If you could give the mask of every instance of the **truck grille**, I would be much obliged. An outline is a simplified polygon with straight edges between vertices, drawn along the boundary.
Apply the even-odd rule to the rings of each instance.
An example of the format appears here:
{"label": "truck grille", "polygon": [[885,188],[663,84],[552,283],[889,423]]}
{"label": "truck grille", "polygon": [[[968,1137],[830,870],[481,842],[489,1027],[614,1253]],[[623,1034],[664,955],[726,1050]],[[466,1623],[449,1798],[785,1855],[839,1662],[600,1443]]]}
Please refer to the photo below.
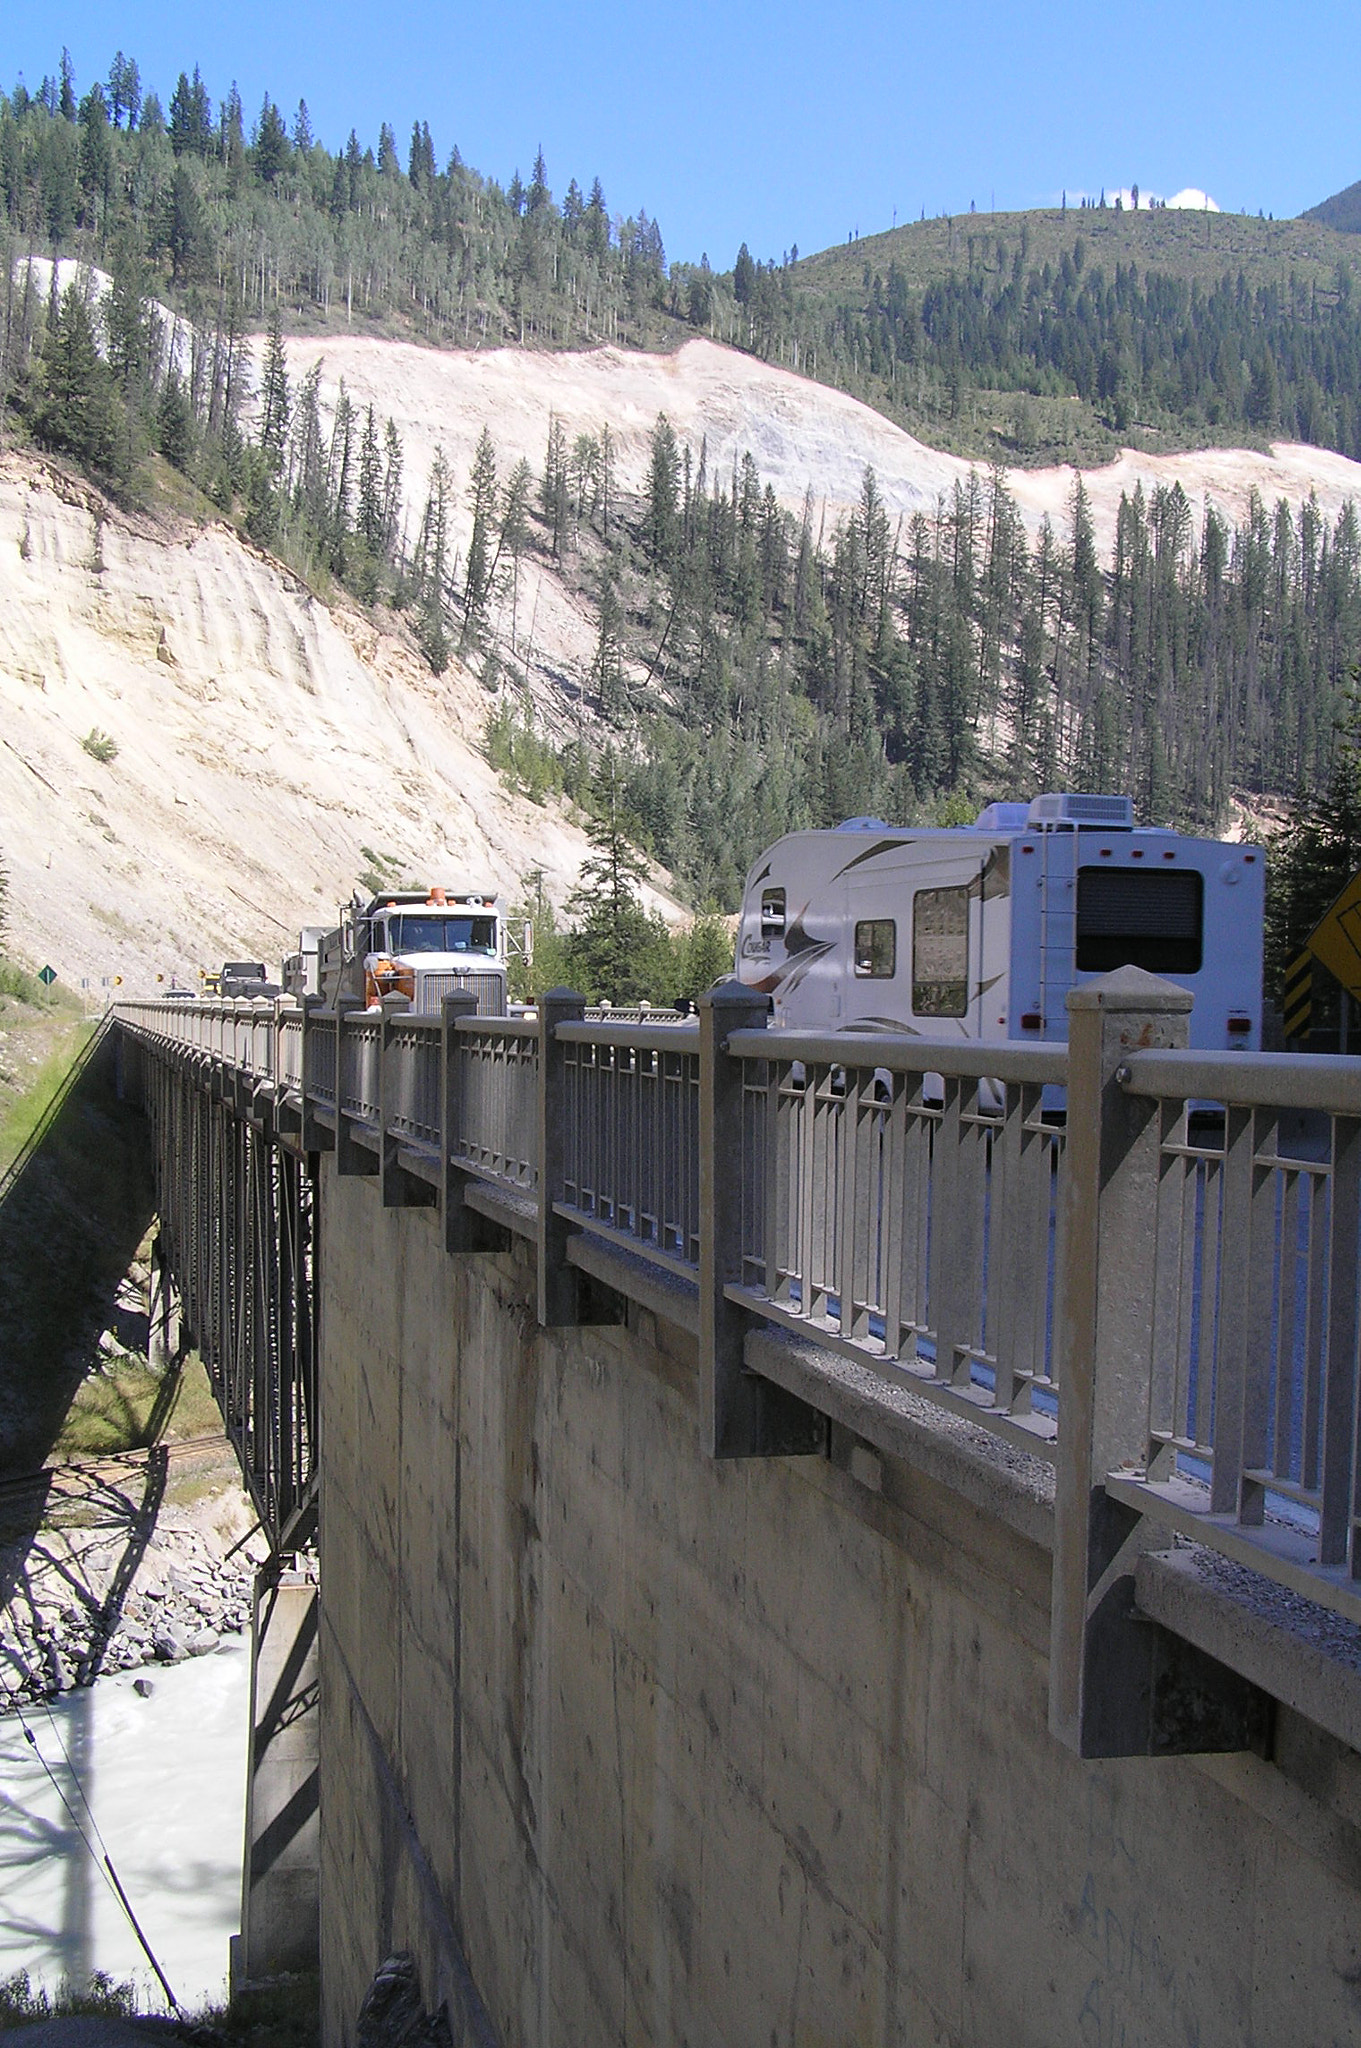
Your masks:
{"label": "truck grille", "polygon": [[421,1013],[437,1013],[444,996],[467,991],[477,996],[477,1013],[481,1015],[499,1015],[505,1012],[505,984],[503,975],[496,971],[466,971],[418,972],[416,979],[416,997],[414,1008]]}

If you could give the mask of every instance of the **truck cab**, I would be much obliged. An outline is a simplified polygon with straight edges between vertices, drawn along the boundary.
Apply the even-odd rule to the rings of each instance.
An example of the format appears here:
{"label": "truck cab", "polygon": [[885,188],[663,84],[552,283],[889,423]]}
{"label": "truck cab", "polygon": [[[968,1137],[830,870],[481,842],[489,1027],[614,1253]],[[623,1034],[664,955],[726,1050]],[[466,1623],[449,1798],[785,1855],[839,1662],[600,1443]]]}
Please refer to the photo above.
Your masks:
{"label": "truck cab", "polygon": [[504,908],[493,892],[453,892],[435,886],[427,892],[395,891],[346,908],[338,928],[321,943],[320,980],[323,994],[333,1003],[337,994],[355,995],[369,1008],[391,993],[405,994],[416,1012],[438,1013],[443,996],[468,990],[476,996],[479,1015],[505,1014],[507,969]]}
{"label": "truck cab", "polygon": [[1211,1049],[1260,1046],[1265,861],[1261,849],[1136,826],[1127,797],[1061,792],[1020,804],[990,804],[971,827],[917,830],[859,818],[832,830],[788,834],[756,862],[747,880],[737,937],[738,979],[771,995],[776,1027],[895,1032],[986,1041],[1066,1040],[1068,989],[1126,963],[1141,966],[1192,991],[1191,1043]]}

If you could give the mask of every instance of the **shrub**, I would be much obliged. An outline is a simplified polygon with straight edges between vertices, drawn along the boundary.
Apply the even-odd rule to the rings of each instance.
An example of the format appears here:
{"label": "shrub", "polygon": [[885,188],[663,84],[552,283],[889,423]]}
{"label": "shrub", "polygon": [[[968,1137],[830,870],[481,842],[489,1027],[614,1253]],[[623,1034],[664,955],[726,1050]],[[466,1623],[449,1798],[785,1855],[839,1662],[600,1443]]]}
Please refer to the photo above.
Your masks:
{"label": "shrub", "polygon": [[103,763],[109,763],[117,758],[119,751],[118,744],[111,735],[97,727],[92,727],[91,731],[81,741],[82,748],[93,758]]}

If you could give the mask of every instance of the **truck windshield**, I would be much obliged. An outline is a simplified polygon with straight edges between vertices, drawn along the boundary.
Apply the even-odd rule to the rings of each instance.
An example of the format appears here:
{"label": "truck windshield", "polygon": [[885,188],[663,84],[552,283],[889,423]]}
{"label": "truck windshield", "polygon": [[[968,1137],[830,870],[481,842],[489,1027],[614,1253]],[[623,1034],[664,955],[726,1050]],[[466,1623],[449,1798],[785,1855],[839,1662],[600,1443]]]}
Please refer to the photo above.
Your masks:
{"label": "truck windshield", "polygon": [[491,916],[454,915],[400,915],[389,919],[389,950],[397,954],[432,953],[479,953],[495,957],[496,951],[496,919]]}

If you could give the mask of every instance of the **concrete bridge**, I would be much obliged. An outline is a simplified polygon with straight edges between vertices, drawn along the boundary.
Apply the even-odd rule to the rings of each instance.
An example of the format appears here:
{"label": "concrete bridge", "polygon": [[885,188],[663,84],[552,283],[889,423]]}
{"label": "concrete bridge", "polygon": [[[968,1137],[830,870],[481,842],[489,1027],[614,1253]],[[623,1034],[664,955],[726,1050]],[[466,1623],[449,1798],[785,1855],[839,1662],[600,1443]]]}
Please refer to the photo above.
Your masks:
{"label": "concrete bridge", "polygon": [[[1189,1053],[1185,992],[1129,969],[1073,993],[1066,1049],[770,1032],[748,990],[716,989],[692,1027],[602,1020],[559,991],[530,1019],[480,1018],[454,997],[439,1018],[268,1002],[122,1004],[123,1080],[152,1118],[167,1272],[187,1330],[206,1358],[294,1608],[275,1636],[271,1720],[260,1736],[243,1972],[277,1961],[277,1928],[307,1915],[306,1842],[319,1786],[320,1941],[326,2042],[350,2043],[365,1986],[386,1954],[406,1948],[457,2043],[1080,2043],[1338,2043],[1361,2035],[1361,1568],[1357,1387],[1361,1061]],[[295,1716],[315,1624],[321,1714]]]}

